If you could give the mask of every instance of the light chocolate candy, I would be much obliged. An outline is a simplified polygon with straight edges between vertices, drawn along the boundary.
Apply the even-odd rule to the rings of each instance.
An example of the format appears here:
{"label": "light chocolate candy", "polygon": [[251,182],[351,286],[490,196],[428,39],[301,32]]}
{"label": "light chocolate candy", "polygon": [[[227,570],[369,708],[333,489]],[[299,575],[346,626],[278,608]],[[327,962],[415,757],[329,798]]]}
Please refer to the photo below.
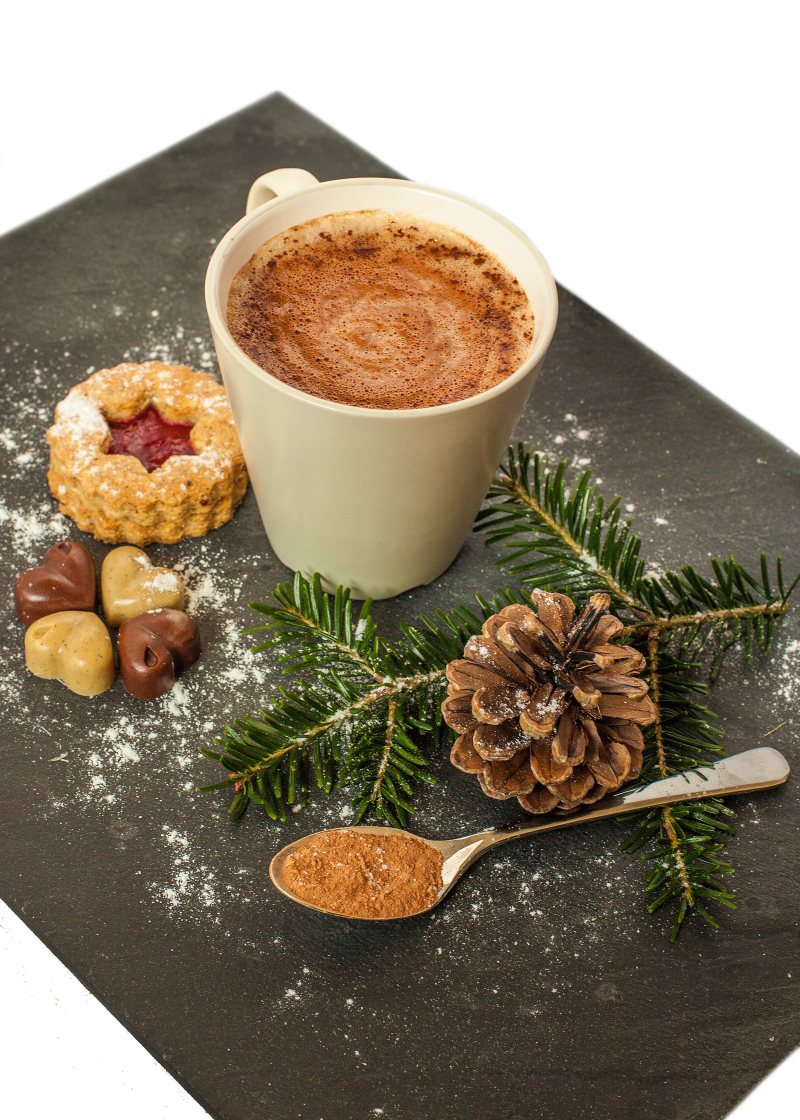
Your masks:
{"label": "light chocolate candy", "polygon": [[101,589],[103,608],[108,624],[118,626],[127,620],[154,609],[171,609],[182,610],[185,600],[185,584],[179,573],[167,567],[154,567],[144,550],[131,546],[121,546],[110,551],[103,561],[101,576]]}
{"label": "light chocolate candy", "polygon": [[27,666],[35,676],[46,679],[58,679],[70,690],[82,696],[93,696],[104,692],[112,686],[115,674],[113,648],[107,627],[96,614],[85,611],[60,611],[32,622],[25,635],[25,653]]}

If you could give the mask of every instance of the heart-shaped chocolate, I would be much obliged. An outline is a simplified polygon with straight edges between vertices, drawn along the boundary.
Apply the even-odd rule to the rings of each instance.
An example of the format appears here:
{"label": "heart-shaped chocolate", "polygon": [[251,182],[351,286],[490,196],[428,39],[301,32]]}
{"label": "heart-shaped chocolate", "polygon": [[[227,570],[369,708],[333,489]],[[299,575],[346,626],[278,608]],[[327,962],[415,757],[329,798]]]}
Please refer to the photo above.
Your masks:
{"label": "heart-shaped chocolate", "polygon": [[52,546],[46,553],[40,566],[28,569],[17,578],[14,592],[16,615],[20,622],[27,627],[40,618],[54,613],[66,611],[94,611],[96,599],[96,578],[91,555],[81,543],[65,541]]}
{"label": "heart-shaped chocolate", "polygon": [[115,675],[112,643],[106,626],[96,614],[85,611],[62,611],[40,618],[31,624],[25,635],[25,655],[28,668],[37,677],[60,680],[72,691],[83,696],[98,695],[111,687]]}
{"label": "heart-shaped chocolate", "polygon": [[122,546],[109,552],[102,563],[101,586],[103,609],[109,625],[116,626],[145,612],[165,608],[182,611],[185,600],[185,584],[179,573],[167,567],[154,567],[144,550],[131,546]]}
{"label": "heart-shaped chocolate", "polygon": [[172,688],[178,675],[198,659],[201,647],[199,631],[195,620],[181,610],[162,609],[148,612],[124,622],[120,627],[118,645],[121,679],[126,690],[136,698],[147,700],[163,695]]}

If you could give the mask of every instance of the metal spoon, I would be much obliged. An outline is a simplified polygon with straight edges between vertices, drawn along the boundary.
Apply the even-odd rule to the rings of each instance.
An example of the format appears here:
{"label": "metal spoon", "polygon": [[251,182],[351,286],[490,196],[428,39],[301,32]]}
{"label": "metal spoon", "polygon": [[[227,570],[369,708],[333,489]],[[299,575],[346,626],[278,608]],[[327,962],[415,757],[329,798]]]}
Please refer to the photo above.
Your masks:
{"label": "metal spoon", "polygon": [[[587,810],[568,816],[547,816],[508,828],[493,828],[455,839],[435,840],[418,837],[443,855],[442,887],[435,901],[418,912],[423,914],[440,903],[472,863],[491,849],[517,839],[604,818],[690,800],[751,792],[780,785],[788,779],[790,769],[786,759],[775,748],[759,747],[725,758],[712,765],[685,772],[650,784],[608,796]],[[346,915],[314,906],[293,894],[284,881],[284,867],[287,856],[323,833],[313,833],[282,848],[272,859],[269,869],[270,878],[277,889],[292,900],[311,909],[339,917]],[[349,828],[324,831],[347,831],[379,835],[398,835],[399,829],[379,826],[353,826]],[[369,918],[364,920],[383,921],[387,918]]]}

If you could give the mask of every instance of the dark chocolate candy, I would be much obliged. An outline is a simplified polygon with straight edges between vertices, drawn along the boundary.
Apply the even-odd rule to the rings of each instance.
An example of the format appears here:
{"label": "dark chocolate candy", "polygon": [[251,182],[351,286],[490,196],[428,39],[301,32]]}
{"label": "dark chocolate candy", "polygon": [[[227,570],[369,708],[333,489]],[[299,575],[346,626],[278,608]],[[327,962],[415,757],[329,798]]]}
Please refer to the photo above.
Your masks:
{"label": "dark chocolate candy", "polygon": [[120,676],[127,691],[136,698],[146,700],[163,695],[172,688],[178,675],[198,659],[201,647],[198,625],[186,612],[173,609],[160,609],[144,613],[122,623],[119,630],[118,645]]}
{"label": "dark chocolate candy", "polygon": [[52,546],[46,553],[40,566],[26,570],[17,579],[14,592],[16,615],[20,622],[27,627],[37,620],[48,615],[69,610],[94,611],[96,599],[96,579],[92,557],[86,548],[78,542],[65,541]]}

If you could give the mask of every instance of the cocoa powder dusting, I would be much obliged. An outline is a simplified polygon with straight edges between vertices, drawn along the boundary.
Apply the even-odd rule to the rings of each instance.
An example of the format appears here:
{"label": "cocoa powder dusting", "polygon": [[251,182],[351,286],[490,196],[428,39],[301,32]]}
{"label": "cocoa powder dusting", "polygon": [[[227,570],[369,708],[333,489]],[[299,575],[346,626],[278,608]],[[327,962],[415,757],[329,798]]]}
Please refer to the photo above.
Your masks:
{"label": "cocoa powder dusting", "polygon": [[388,919],[409,916],[427,908],[435,901],[442,886],[442,855],[425,842],[409,835],[401,834],[372,835],[343,829],[321,833],[287,857],[283,867],[283,879],[287,888],[300,899],[310,904],[346,917]]}
{"label": "cocoa powder dusting", "polygon": [[367,210],[326,214],[279,233],[259,247],[233,278],[227,301],[227,322],[236,344],[263,369],[294,388],[328,400],[375,409],[413,409],[442,405],[486,391],[512,374],[529,355],[535,326],[534,311],[518,280],[490,251],[464,233],[437,223],[409,224],[409,214]]}

